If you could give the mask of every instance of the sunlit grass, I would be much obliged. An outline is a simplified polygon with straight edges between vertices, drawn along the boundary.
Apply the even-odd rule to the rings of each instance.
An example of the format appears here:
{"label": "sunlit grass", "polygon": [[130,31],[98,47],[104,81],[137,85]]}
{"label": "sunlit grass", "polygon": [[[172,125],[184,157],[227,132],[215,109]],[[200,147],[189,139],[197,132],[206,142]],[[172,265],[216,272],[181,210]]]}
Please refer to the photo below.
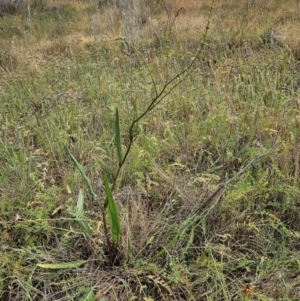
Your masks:
{"label": "sunlit grass", "polygon": [[[103,173],[112,183],[119,161],[115,145],[115,111],[118,106],[120,121],[121,154],[125,151],[130,139],[127,133],[133,117],[135,103],[139,114],[146,109],[157,89],[191,62],[202,42],[201,38],[206,27],[211,1],[161,1],[146,23],[133,23],[123,17],[130,12],[107,6],[98,7],[98,1],[67,1],[50,1],[42,8],[43,1],[32,1],[30,16],[27,8],[0,18],[1,49],[0,54],[0,229],[0,295],[3,300],[83,300],[89,294],[93,300],[298,300],[299,205],[300,120],[299,65],[299,8],[295,1],[216,1],[206,44],[194,70],[158,107],[139,123],[137,138],[119,177],[114,193],[123,232],[119,247],[120,256],[115,267],[110,267],[107,261],[107,250],[100,208],[85,191],[85,221],[94,232],[87,238],[66,208],[74,207],[84,182],[64,149],[68,146],[91,180],[99,199],[104,199]],[[272,149],[275,143],[274,150],[254,163],[215,195],[203,210],[198,209],[222,185],[232,178],[251,161]],[[36,264],[61,264],[87,260],[83,266],[61,270],[40,269]],[[131,48],[123,41],[124,37],[132,43]]]}

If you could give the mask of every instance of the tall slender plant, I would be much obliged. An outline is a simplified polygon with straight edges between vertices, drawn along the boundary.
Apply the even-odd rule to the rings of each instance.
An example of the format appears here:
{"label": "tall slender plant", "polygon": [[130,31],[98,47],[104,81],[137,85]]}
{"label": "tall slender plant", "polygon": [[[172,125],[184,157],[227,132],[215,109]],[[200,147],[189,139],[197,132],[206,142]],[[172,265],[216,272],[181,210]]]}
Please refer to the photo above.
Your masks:
{"label": "tall slender plant", "polygon": [[[159,90],[156,84],[153,75],[149,69],[147,70],[152,83],[154,94],[147,108],[140,114],[138,112],[136,103],[133,104],[133,118],[129,127],[128,135],[129,137],[129,141],[123,156],[122,151],[121,133],[118,108],[116,108],[115,115],[115,139],[118,162],[118,167],[114,176],[112,184],[110,187],[106,174],[103,175],[106,196],[103,202],[99,204],[103,219],[104,229],[107,244],[109,251],[109,258],[111,265],[115,264],[122,231],[120,224],[119,214],[117,206],[113,196],[113,192],[116,186],[121,171],[126,161],[138,134],[138,123],[144,118],[164,100],[177,87],[188,77],[193,70],[200,55],[203,51],[209,28],[213,6],[215,0],[213,0],[209,13],[206,28],[202,37],[201,45],[199,49],[191,62],[183,69],[166,81]],[[77,168],[86,182],[89,191],[92,197],[93,202],[98,202],[97,197],[92,186],[91,180],[87,176],[83,168],[68,148],[66,147],[68,153]],[[81,228],[88,229],[88,225],[84,224],[84,220],[80,219]],[[108,222],[112,233],[109,235]],[[109,219],[107,220],[106,210],[108,213]],[[127,46],[129,41],[124,40]],[[85,231],[86,235],[90,231]]]}

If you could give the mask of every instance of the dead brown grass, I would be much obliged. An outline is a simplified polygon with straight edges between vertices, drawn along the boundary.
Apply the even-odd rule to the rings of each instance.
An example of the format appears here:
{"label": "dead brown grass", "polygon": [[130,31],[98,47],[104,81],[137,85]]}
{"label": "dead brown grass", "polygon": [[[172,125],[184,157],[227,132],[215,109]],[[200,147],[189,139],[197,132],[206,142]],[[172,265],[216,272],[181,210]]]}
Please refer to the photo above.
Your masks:
{"label": "dead brown grass", "polygon": [[[270,0],[263,3],[255,1],[253,5],[247,6],[248,1],[238,1],[228,0],[223,2],[216,1],[213,16],[211,22],[211,38],[223,40],[226,36],[227,43],[258,38],[262,35],[270,33],[274,35],[278,41],[289,48],[293,52],[299,55],[300,51],[300,39],[298,31],[299,21],[299,5],[294,1],[290,0],[281,2]],[[4,43],[8,53],[19,59],[19,63],[30,70],[37,70],[39,65],[52,53],[67,52],[71,53],[77,49],[91,46],[102,41],[112,41],[123,36],[124,29],[122,24],[112,23],[112,19],[118,20],[121,15],[113,8],[107,7],[101,13],[97,12],[92,16],[94,26],[100,30],[95,34],[87,34],[91,29],[91,19],[85,10],[96,8],[96,2],[80,1],[60,1],[52,0],[46,2],[47,8],[70,5],[76,9],[78,13],[76,23],[68,22],[63,25],[65,29],[59,41],[51,39],[51,33],[46,33],[44,39],[36,40],[24,30],[23,38],[7,40]],[[166,5],[162,7],[160,15],[154,15],[143,25],[138,30],[144,41],[154,39],[158,36],[163,28],[167,29],[174,19],[177,12],[179,12],[172,29],[172,35],[177,38],[189,36],[191,40],[195,39],[195,47],[197,47],[196,40],[200,39],[201,34],[207,25],[207,13],[212,1],[190,1],[177,0],[172,3],[172,10],[168,10]],[[252,36],[256,31],[256,37]],[[251,37],[247,36],[250,31]]]}

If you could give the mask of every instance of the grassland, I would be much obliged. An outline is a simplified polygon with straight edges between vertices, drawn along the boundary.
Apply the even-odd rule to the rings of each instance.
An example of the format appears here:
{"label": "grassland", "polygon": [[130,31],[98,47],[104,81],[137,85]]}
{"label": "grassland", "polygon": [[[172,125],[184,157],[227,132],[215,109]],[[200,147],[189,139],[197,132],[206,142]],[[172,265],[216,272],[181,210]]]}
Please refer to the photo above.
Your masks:
{"label": "grassland", "polygon": [[[0,300],[144,300],[247,301],[300,300],[300,35],[300,7],[296,0],[239,1],[233,0],[215,1],[210,18],[212,3],[206,0],[141,1],[139,5],[98,5],[99,1],[32,1],[12,14],[3,14],[0,21]],[[130,144],[129,127],[135,115],[145,111],[157,93],[174,77],[191,64],[202,46],[202,50],[191,69],[166,86],[170,93],[139,121],[135,139],[126,162],[120,172],[113,192],[119,211],[122,233],[116,260],[110,263],[100,206],[105,197],[103,173],[112,183],[118,167],[118,156],[115,144],[115,109],[119,109],[122,152]],[[81,175],[66,152],[66,145],[84,168],[96,191],[100,204],[94,202]],[[93,231],[88,237],[80,226],[74,213],[80,189],[84,189],[85,222]],[[41,264],[63,264],[65,268],[50,269]],[[208,33],[204,38],[208,17],[210,22]]]}

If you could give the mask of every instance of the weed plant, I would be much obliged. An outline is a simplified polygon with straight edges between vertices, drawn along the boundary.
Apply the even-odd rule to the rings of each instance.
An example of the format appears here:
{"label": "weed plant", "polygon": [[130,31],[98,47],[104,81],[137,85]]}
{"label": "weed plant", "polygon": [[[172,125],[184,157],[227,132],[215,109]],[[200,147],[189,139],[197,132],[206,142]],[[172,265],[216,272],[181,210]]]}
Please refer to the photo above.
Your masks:
{"label": "weed plant", "polygon": [[[299,235],[300,165],[299,22],[299,5],[294,1],[215,1],[205,42],[202,38],[207,25],[207,17],[212,5],[210,1],[128,1],[126,7],[122,1],[32,1],[10,14],[4,14],[0,19],[0,227],[0,300],[144,300],[299,300]],[[108,193],[107,187],[111,188],[122,232],[111,261],[108,239],[113,223],[108,220],[106,233],[104,223],[108,213],[101,210]],[[151,110],[147,110],[153,98],[168,82],[191,64],[202,46],[202,50],[184,80],[175,78],[175,88]],[[83,169],[93,188],[97,201],[86,187],[86,181],[68,153],[66,147]],[[134,144],[129,134],[133,119],[147,112],[134,127]],[[120,162],[130,145],[130,151],[118,172]],[[117,136],[117,123],[121,131]]]}

